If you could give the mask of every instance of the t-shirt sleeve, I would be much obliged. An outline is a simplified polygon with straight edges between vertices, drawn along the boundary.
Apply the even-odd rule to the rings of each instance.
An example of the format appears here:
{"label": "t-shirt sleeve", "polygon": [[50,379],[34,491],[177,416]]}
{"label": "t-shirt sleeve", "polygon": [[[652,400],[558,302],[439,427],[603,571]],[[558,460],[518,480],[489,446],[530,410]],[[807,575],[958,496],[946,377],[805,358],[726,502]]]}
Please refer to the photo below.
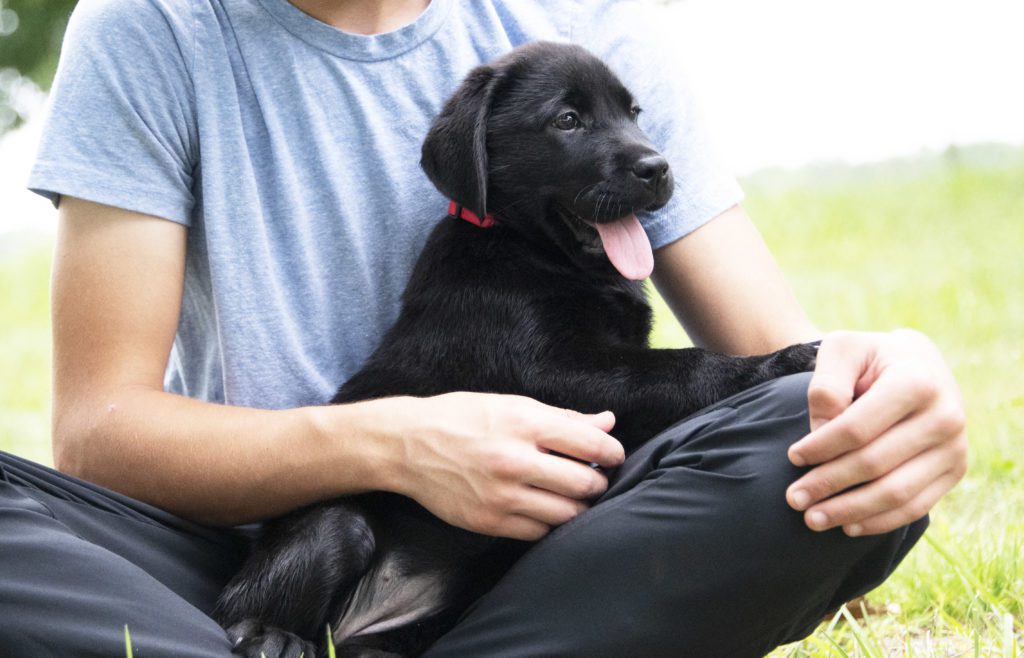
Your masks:
{"label": "t-shirt sleeve", "polygon": [[159,5],[156,0],[82,0],[74,10],[66,33],[37,156],[29,181],[29,188],[57,203],[63,194],[163,218],[188,225],[194,201],[192,188],[197,142],[191,68],[193,60],[191,28],[188,1]]}
{"label": "t-shirt sleeve", "polygon": [[681,62],[671,46],[671,38],[658,12],[663,10],[643,2],[612,2],[605,1],[583,2],[573,22],[571,38],[604,60],[633,94],[642,109],[638,124],[667,159],[674,173],[675,189],[672,199],[664,208],[652,213],[637,213],[655,249],[674,242],[703,225],[743,199],[743,193],[733,173],[714,142],[707,123],[689,85],[685,62]]}

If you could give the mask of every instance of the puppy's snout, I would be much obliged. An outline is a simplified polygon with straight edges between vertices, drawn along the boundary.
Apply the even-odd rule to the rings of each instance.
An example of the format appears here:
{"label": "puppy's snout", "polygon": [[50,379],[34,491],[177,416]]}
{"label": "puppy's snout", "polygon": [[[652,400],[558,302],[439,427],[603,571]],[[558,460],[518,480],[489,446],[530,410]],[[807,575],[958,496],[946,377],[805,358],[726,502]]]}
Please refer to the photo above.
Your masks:
{"label": "puppy's snout", "polygon": [[665,158],[659,155],[651,155],[642,158],[635,162],[632,169],[633,174],[651,188],[656,188],[663,182],[668,173],[669,165]]}

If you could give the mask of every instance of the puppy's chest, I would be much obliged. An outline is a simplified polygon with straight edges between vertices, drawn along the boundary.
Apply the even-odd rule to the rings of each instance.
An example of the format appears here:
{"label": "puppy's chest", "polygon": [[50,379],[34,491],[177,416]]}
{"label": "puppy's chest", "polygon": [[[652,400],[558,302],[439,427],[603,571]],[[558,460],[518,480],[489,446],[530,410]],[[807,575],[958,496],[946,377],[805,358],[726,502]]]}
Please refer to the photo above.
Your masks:
{"label": "puppy's chest", "polygon": [[560,323],[570,336],[586,337],[594,342],[610,344],[647,345],[651,327],[651,310],[641,286],[633,282],[623,281],[586,290],[571,291],[551,305],[551,311],[561,316]]}

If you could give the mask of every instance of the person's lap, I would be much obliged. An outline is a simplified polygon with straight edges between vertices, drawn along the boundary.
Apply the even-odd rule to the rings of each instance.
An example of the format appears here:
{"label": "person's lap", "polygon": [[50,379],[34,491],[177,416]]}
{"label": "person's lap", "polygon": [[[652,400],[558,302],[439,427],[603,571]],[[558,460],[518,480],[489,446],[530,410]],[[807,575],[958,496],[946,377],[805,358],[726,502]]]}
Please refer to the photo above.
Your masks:
{"label": "person's lap", "polygon": [[[824,613],[881,582],[925,529],[926,521],[877,538],[850,539],[837,530],[814,534],[785,503],[784,490],[801,473],[786,460],[786,448],[806,431],[806,376],[794,376],[756,387],[674,426],[629,457],[598,504],[539,543],[429,651],[429,655],[621,655],[642,650],[644,655],[756,655],[810,632]],[[219,589],[240,565],[248,541],[242,532],[199,527],[157,509],[0,452],[0,560],[5,572],[0,581],[0,644],[12,655],[117,655],[124,652],[123,625],[128,624],[138,656],[230,656],[228,638],[209,617]]]}
{"label": "person's lap", "polygon": [[229,656],[231,647],[221,628],[209,616],[219,591],[243,560],[249,542],[239,531],[203,528],[128,497],[0,452],[0,619],[0,646],[5,656],[124,656],[124,626],[128,627],[137,656]]}
{"label": "person's lap", "polygon": [[810,375],[793,375],[750,389],[671,427],[629,457],[598,504],[539,543],[433,647],[428,656],[469,655],[692,656],[757,656],[809,634],[825,614],[882,582],[923,533],[927,519],[880,537],[848,538],[838,529],[822,533],[811,532],[785,501],[784,491],[802,472],[787,461],[787,447],[808,432],[806,390]]}

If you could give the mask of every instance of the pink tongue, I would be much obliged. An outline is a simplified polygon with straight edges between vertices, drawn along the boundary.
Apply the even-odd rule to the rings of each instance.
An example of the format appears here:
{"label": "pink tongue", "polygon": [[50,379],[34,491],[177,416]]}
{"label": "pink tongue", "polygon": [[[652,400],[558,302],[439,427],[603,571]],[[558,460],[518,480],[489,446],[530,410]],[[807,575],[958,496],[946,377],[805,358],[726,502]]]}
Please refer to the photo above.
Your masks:
{"label": "pink tongue", "polygon": [[609,259],[622,276],[631,280],[642,280],[648,278],[652,272],[654,263],[652,248],[644,230],[634,213],[613,222],[595,224],[601,239],[605,251]]}

